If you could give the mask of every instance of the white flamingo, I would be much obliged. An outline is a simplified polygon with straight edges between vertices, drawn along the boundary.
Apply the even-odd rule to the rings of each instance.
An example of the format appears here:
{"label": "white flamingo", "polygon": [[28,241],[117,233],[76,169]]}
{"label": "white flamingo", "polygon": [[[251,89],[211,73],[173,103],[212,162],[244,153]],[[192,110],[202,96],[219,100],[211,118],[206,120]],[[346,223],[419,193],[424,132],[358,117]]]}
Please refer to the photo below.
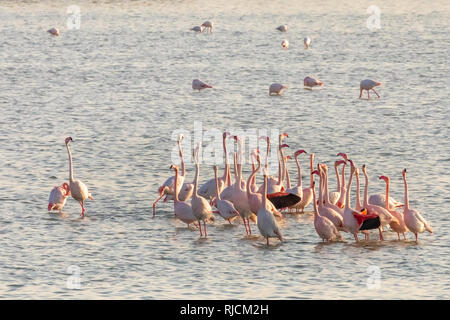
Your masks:
{"label": "white flamingo", "polygon": [[70,137],[66,137],[65,142],[69,159],[69,180],[70,192],[73,198],[78,201],[82,209],[81,217],[85,217],[85,210],[84,204],[85,200],[89,198],[89,199],[93,200],[93,198],[87,187],[84,183],[79,180],[74,180],[73,171],[72,155],[70,150],[69,143],[74,140]]}
{"label": "white flamingo", "polygon": [[433,235],[433,229],[429,224],[422,216],[419,211],[410,208],[409,202],[408,191],[408,186],[406,176],[406,168],[402,172],[404,183],[404,220],[406,225],[409,230],[415,234],[416,242],[418,242],[418,234],[427,231]]}
{"label": "white flamingo", "polygon": [[368,99],[370,99],[369,89],[370,90],[371,90],[380,98],[379,94],[375,91],[374,87],[379,86],[383,83],[368,79],[367,79],[360,81],[360,94],[359,98],[363,97],[362,96],[362,91],[365,90],[366,90],[368,95]]}
{"label": "white flamingo", "polygon": [[62,211],[62,210],[66,202],[68,196],[70,196],[70,188],[68,184],[64,183],[60,186],[56,186],[52,189],[49,197],[48,206],[48,211],[54,210],[58,210],[61,215]]}
{"label": "white flamingo", "polygon": [[[400,234],[403,234],[404,239],[406,240],[405,233],[409,231],[405,224],[404,217],[403,213],[393,210],[390,209],[388,204],[389,203],[385,202],[385,209],[391,213],[397,220],[398,221],[391,222],[390,225],[391,229],[395,231],[396,232],[398,236],[398,240],[400,240]],[[385,181],[386,185],[386,198],[389,198],[389,196],[390,178],[387,176],[380,176],[379,179],[381,179]]]}
{"label": "white flamingo", "polygon": [[193,90],[198,90],[200,91],[206,88],[213,88],[212,86],[206,83],[205,83],[198,79],[194,79],[192,82],[192,86]]}
{"label": "white flamingo", "polygon": [[329,219],[325,217],[320,215],[317,204],[315,190],[315,184],[313,181],[313,187],[312,191],[313,195],[314,217],[314,226],[316,231],[320,238],[324,241],[334,241],[338,239],[342,241],[342,236],[333,223]]}
{"label": "white flamingo", "polygon": [[264,190],[263,195],[262,204],[261,208],[257,211],[257,225],[261,235],[267,239],[267,245],[269,245],[269,237],[277,237],[281,241],[283,241],[283,238],[276,221],[272,213],[268,207],[267,190],[267,173],[265,170],[264,175],[264,184],[263,182]]}
{"label": "white flamingo", "polygon": [[[197,220],[193,213],[192,209],[191,204],[184,201],[179,200],[178,195],[178,190],[176,187],[174,197],[174,213],[176,218],[187,224],[188,228],[191,223],[195,225],[195,221]],[[179,173],[178,175],[179,170],[178,166],[174,165],[173,165],[169,168],[174,169],[175,173],[174,183],[178,185]]]}
{"label": "white flamingo", "polygon": [[200,26],[205,28],[204,29],[204,30],[208,29],[211,34],[213,29],[214,23],[211,21],[206,21]]}
{"label": "white flamingo", "polygon": [[239,213],[235,208],[232,202],[227,200],[221,199],[219,189],[217,174],[218,167],[215,164],[214,169],[215,174],[216,190],[216,197],[215,201],[216,207],[220,216],[231,224],[232,220],[239,216]]}
{"label": "white flamingo", "polygon": [[206,222],[213,221],[214,219],[212,209],[208,201],[203,197],[199,196],[197,191],[198,189],[198,180],[200,168],[199,167],[199,158],[198,158],[200,150],[200,145],[199,143],[194,152],[194,159],[196,167],[194,182],[194,188],[191,203],[192,211],[198,222],[200,234],[202,238],[201,221],[203,221],[204,230],[205,238],[207,238],[207,233]]}
{"label": "white flamingo", "polygon": [[270,96],[275,95],[281,96],[285,88],[286,90],[287,88],[287,86],[279,83],[274,83],[270,85],[269,90],[269,94]]}

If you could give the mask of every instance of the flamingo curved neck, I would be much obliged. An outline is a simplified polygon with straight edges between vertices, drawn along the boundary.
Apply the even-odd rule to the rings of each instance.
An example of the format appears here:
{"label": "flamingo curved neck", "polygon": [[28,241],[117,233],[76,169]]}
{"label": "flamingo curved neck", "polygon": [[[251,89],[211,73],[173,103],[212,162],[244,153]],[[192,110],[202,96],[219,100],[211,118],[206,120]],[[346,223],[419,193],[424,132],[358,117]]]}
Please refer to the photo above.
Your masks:
{"label": "flamingo curved neck", "polygon": [[360,175],[356,174],[356,203],[357,207],[361,207],[360,198],[360,181],[359,176]]}
{"label": "flamingo curved neck", "polygon": [[301,169],[298,159],[298,155],[296,158],[295,156],[296,166],[297,164],[298,178],[298,185],[301,189],[302,187],[302,182]]}
{"label": "flamingo curved neck", "polygon": [[313,199],[314,213],[315,217],[318,216],[320,217],[320,213],[319,213],[317,204],[316,197],[315,188],[312,189],[313,195]]}
{"label": "flamingo curved neck", "polygon": [[312,174],[313,170],[314,172],[313,166],[314,158],[314,154],[311,154],[310,159],[310,187],[312,188],[313,186],[314,178]]}
{"label": "flamingo curved neck", "polygon": [[267,177],[265,174],[264,178],[263,191],[262,208],[266,209],[267,205]]}
{"label": "flamingo curved neck", "polygon": [[327,171],[324,171],[324,176],[325,180],[324,178],[325,192],[324,190],[325,203],[329,204],[329,196],[328,179],[328,175]]}
{"label": "flamingo curved neck", "polygon": [[286,181],[288,190],[289,189],[291,188],[291,185],[289,173],[286,161],[285,159],[284,164],[286,176]]}
{"label": "flamingo curved neck", "polygon": [[344,162],[342,170],[342,179],[341,188],[340,192],[342,193],[346,191],[344,191],[345,183],[345,168],[346,164]]}
{"label": "flamingo curved neck", "polygon": [[258,163],[258,166],[252,172],[247,181],[246,189],[248,198],[251,194],[255,194],[255,193],[251,191],[250,184],[251,186],[251,181],[252,181],[256,174],[260,169],[261,165],[259,161]]}
{"label": "flamingo curved neck", "polygon": [[321,173],[321,171],[319,171],[319,181],[320,179],[319,184],[319,206],[322,206],[323,204],[323,177]]}
{"label": "flamingo curved neck", "polygon": [[[409,204],[408,187],[406,176],[404,176],[404,187],[405,191],[404,200],[404,210],[405,212],[410,209]],[[386,202],[388,202],[388,199],[386,199]]]}
{"label": "flamingo curved neck", "polygon": [[225,165],[223,177],[224,182],[227,183],[228,175],[228,166],[229,162],[228,161],[228,157],[226,143],[226,138],[227,137],[223,138],[223,148],[225,155]]}
{"label": "flamingo curved neck", "polygon": [[351,170],[351,171],[347,187],[347,191],[345,201],[345,208],[350,208],[350,197],[351,185],[354,173],[354,170]]}
{"label": "flamingo curved neck", "polygon": [[214,168],[215,178],[216,194],[216,196],[217,200],[221,200],[219,190],[219,188],[217,174],[217,167]]}
{"label": "flamingo curved neck", "polygon": [[[194,197],[198,197],[197,189],[198,187],[199,168],[198,157],[197,159],[198,154],[197,152],[194,156],[194,157],[196,168],[194,180],[194,184],[193,195]],[[174,187],[177,188],[177,186]]]}
{"label": "flamingo curved neck", "polygon": [[71,184],[74,180],[73,173],[73,171],[72,156],[70,148],[68,143],[67,142],[66,146],[68,154],[69,160],[69,178]]}
{"label": "flamingo curved neck", "polygon": [[174,190],[175,188],[174,197],[174,203],[175,203],[179,202],[178,195],[178,190],[177,186],[178,182],[178,169],[175,169],[175,186]]}
{"label": "flamingo curved neck", "polygon": [[368,187],[369,181],[368,176],[365,170],[364,171],[365,181],[364,198],[364,206],[367,206],[368,204]]}
{"label": "flamingo curved neck", "polygon": [[388,202],[389,196],[389,181],[386,181],[386,196],[385,205],[385,209],[389,211],[389,200]]}
{"label": "flamingo curved neck", "polygon": [[184,176],[185,176],[185,166],[183,156],[181,145],[181,141],[179,139],[178,142],[179,154],[181,161],[181,175]]}
{"label": "flamingo curved neck", "polygon": [[339,193],[341,190],[340,178],[338,170],[338,165],[335,164],[335,170],[337,181],[337,192]]}

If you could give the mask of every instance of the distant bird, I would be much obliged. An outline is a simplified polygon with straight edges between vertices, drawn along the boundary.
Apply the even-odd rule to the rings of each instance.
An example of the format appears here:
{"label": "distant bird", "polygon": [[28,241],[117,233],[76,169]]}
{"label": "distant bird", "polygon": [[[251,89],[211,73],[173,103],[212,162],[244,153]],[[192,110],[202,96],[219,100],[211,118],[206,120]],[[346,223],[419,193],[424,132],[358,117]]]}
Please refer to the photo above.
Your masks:
{"label": "distant bird", "polygon": [[203,30],[204,29],[200,26],[194,26],[194,27],[189,30],[191,30],[197,32],[202,32]]}
{"label": "distant bird", "polygon": [[47,32],[54,36],[59,36],[59,30],[56,28],[52,28],[48,30],[47,31]]}
{"label": "distant bird", "polygon": [[287,40],[283,40],[281,44],[282,47],[286,49],[289,47],[289,41]]}
{"label": "distant bird", "polygon": [[207,21],[205,21],[201,26],[205,28],[205,29],[209,29],[210,33],[212,33],[213,25],[214,25],[213,22]]}
{"label": "distant bird", "polygon": [[312,76],[307,76],[304,80],[304,86],[307,87],[312,88],[316,86],[323,86],[323,83],[319,80]]}
{"label": "distant bird", "polygon": [[276,28],[276,29],[280,31],[281,32],[286,32],[287,30],[287,26],[285,25],[281,25]]}
{"label": "distant bird", "polygon": [[288,87],[282,84],[276,83],[274,83],[270,85],[269,90],[269,95],[280,95],[284,92],[283,91]]}
{"label": "distant bird", "polygon": [[68,184],[64,183],[60,186],[55,186],[52,190],[49,197],[48,210],[49,211],[54,210],[58,210],[60,214],[66,202],[67,198],[70,194],[70,188]]}
{"label": "distant bird", "polygon": [[305,37],[304,40],[304,44],[306,49],[308,49],[310,45],[311,41],[311,38],[307,37]]}
{"label": "distant bird", "polygon": [[81,217],[85,217],[85,211],[84,203],[87,198],[93,200],[92,196],[87,187],[84,183],[79,180],[74,180],[72,162],[72,156],[71,151],[69,147],[69,143],[74,140],[70,137],[66,137],[65,142],[69,159],[69,170],[70,190],[71,194],[74,199],[78,201],[82,209]]}
{"label": "distant bird", "polygon": [[368,98],[369,100],[370,98],[369,90],[372,90],[380,99],[380,97],[376,91],[375,92],[374,87],[379,86],[383,83],[368,79],[366,79],[360,82],[360,94],[359,98],[363,97],[362,96],[362,90],[367,90]]}
{"label": "distant bird", "polygon": [[199,90],[199,91],[206,88],[212,88],[212,86],[203,82],[198,79],[194,79],[192,83],[192,88],[195,90]]}

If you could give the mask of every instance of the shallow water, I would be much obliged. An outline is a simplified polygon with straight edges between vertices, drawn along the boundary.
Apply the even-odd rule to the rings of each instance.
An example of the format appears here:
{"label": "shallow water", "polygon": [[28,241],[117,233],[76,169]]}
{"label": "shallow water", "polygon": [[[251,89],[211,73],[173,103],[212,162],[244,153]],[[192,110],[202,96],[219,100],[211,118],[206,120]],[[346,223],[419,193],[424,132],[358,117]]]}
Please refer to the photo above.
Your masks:
{"label": "shallow water", "polygon": [[[366,28],[368,1],[358,1],[293,4],[289,1],[230,1],[217,3],[209,1],[156,1],[149,4],[138,1],[76,1],[82,11],[80,30],[67,29],[67,5],[48,1],[1,2],[0,73],[0,210],[0,298],[36,298],[239,299],[357,299],[449,299],[449,156],[448,67],[450,7],[446,1],[414,1],[376,2],[381,10],[381,29],[373,32]],[[194,121],[201,121],[203,130],[255,129],[260,135],[265,128],[289,133],[290,153],[299,148],[316,153],[317,159],[332,165],[337,152],[347,152],[358,165],[366,164],[371,181],[370,193],[385,192],[378,175],[390,175],[393,197],[403,201],[402,169],[407,167],[411,204],[433,225],[435,235],[421,234],[417,245],[409,232],[407,241],[397,241],[394,233],[386,233],[387,240],[355,243],[347,233],[344,243],[322,244],[312,226],[312,215],[288,216],[281,229],[286,241],[272,240],[269,248],[253,223],[254,237],[245,238],[243,225],[230,226],[219,220],[208,228],[209,239],[200,240],[197,232],[174,219],[172,202],[159,205],[156,218],[152,220],[152,205],[159,187],[172,173],[169,169],[176,130],[182,129],[186,136],[193,135]],[[70,197],[65,207],[66,219],[46,212],[50,188],[68,180],[68,162],[63,138],[72,135],[75,176],[85,182],[96,200],[87,202],[87,218],[79,220],[80,206]],[[359,99],[359,81],[369,77],[384,83],[377,89],[382,99]],[[195,34],[188,29],[210,18],[216,23],[214,33]],[[302,79],[312,73],[325,84],[321,90],[303,90]],[[275,81],[289,85],[282,97],[268,97],[268,86]],[[194,93],[190,85],[194,77],[213,84],[214,89]],[[371,267],[379,267],[379,287],[368,286]],[[69,289],[74,270],[80,270],[80,289]],[[201,181],[212,178],[212,165],[201,166]],[[60,37],[51,37],[45,31],[54,25],[60,29]],[[310,51],[303,48],[304,36],[313,38]],[[303,157],[304,181],[307,185],[308,162]],[[274,29],[281,24],[289,25],[285,35]],[[291,47],[284,51],[279,43],[288,38]],[[187,164],[189,182],[193,177],[193,164]],[[335,188],[335,176],[330,169],[330,188]],[[290,163],[291,179],[296,179],[295,164]]]}

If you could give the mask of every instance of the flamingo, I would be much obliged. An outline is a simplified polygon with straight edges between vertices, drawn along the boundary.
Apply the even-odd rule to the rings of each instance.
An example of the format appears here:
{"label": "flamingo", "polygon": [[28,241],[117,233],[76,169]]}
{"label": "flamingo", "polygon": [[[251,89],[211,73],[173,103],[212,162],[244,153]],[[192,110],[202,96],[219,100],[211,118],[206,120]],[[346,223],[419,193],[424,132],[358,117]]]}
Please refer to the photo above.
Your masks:
{"label": "flamingo", "polygon": [[263,182],[264,189],[262,201],[262,205],[257,213],[257,225],[261,235],[267,239],[267,245],[269,245],[269,237],[277,237],[281,241],[283,241],[283,238],[276,221],[272,213],[268,208],[267,189],[267,173],[264,169],[264,184]]}
{"label": "flamingo", "polygon": [[320,167],[322,167],[322,171],[324,184],[324,191],[323,196],[325,201],[324,206],[333,210],[343,217],[343,213],[344,213],[343,209],[342,209],[336,205],[330,202],[329,198],[328,183],[328,167],[324,164]]}
{"label": "flamingo", "polygon": [[312,175],[313,174],[315,174],[319,175],[320,179],[319,188],[319,201],[318,208],[320,215],[325,217],[329,219],[336,227],[339,230],[345,230],[343,223],[343,219],[341,215],[332,209],[329,208],[324,205],[323,195],[324,193],[324,181],[321,171],[321,167],[319,163],[318,168],[318,170],[313,171]]}
{"label": "flamingo", "polygon": [[[174,211],[175,217],[182,221],[182,222],[186,223],[188,228],[192,222],[195,226],[195,222],[197,219],[193,213],[191,204],[184,201],[179,200],[178,195],[178,188],[175,188],[174,195]],[[171,165],[170,169],[174,169],[175,173],[174,183],[177,185],[179,184],[179,173],[178,175],[179,170],[178,166],[174,165]]]}
{"label": "flamingo", "polygon": [[220,216],[231,224],[231,221],[235,218],[239,216],[239,213],[235,208],[232,202],[227,200],[221,199],[219,190],[219,185],[217,176],[217,172],[218,168],[215,164],[214,169],[215,174],[216,190],[216,197],[215,201],[216,207]]}
{"label": "flamingo", "polygon": [[53,27],[48,30],[46,31],[49,33],[54,36],[59,36],[59,30],[56,28]]}
{"label": "flamingo", "polygon": [[366,90],[368,95],[368,99],[370,99],[370,97],[369,90],[372,90],[380,99],[380,97],[376,91],[375,91],[374,87],[379,86],[383,83],[368,79],[365,79],[360,82],[360,94],[359,98],[363,97],[362,96],[362,91],[365,90]]}
{"label": "flamingo", "polygon": [[406,169],[403,169],[402,174],[404,182],[404,221],[408,229],[415,234],[416,242],[417,244],[418,240],[418,234],[427,231],[433,235],[433,229],[417,210],[411,209],[409,203],[408,190],[408,186],[406,176]]}
{"label": "flamingo", "polygon": [[[254,160],[258,161],[258,156],[259,158],[259,163],[260,161],[259,149],[254,149],[251,154],[252,168],[252,172],[255,171],[255,167]],[[250,180],[250,185],[247,184],[247,186],[249,186],[251,191],[254,193],[258,192],[258,188],[259,189],[256,184],[256,179],[255,175],[251,181]]]}
{"label": "flamingo", "polygon": [[[284,138],[288,137],[287,133],[283,133],[279,135],[278,163],[279,167],[278,172],[278,180],[271,177],[268,178],[268,194],[271,194],[280,192],[284,190],[283,183],[283,178],[282,176],[283,172],[282,159],[284,158],[283,149],[285,147],[290,147],[286,144],[283,143]],[[268,156],[270,148],[270,137],[260,137],[267,140],[267,144],[266,159],[265,168],[267,171],[268,163]],[[258,191],[259,193],[263,194],[263,186],[261,186]]]}
{"label": "flamingo", "polygon": [[[261,167],[261,163],[260,156],[259,154],[256,155],[258,164],[257,167],[252,172],[248,179],[247,184],[247,188],[246,188],[248,203],[252,212],[257,213],[260,208],[261,208],[263,200],[262,199],[262,194],[258,192],[251,190],[251,182],[259,171]],[[274,215],[278,217],[282,217],[281,213],[277,210],[273,203],[269,201],[267,204],[267,207]]]}
{"label": "flamingo", "polygon": [[304,40],[305,49],[309,49],[310,44],[311,42],[311,38],[307,37],[305,37]]}
{"label": "flamingo", "polygon": [[319,80],[312,76],[308,76],[304,78],[304,85],[305,87],[309,87],[311,89],[316,86],[323,86],[323,83]]}
{"label": "flamingo", "polygon": [[343,160],[336,160],[334,164],[335,171],[337,182],[337,187],[336,191],[333,191],[329,193],[330,202],[333,204],[337,204],[338,201],[340,197],[341,187],[340,178],[339,174],[338,167],[340,164],[344,164],[346,162]]}
{"label": "flamingo", "polygon": [[276,29],[280,31],[281,32],[286,32],[287,30],[287,26],[285,25],[281,25],[276,28]]}
{"label": "flamingo", "polygon": [[[208,200],[213,200],[215,196],[216,192],[216,183],[214,178],[213,178],[204,183],[198,190],[198,194]],[[225,155],[226,159],[226,163],[224,171],[223,177],[220,177],[218,181],[219,187],[219,193],[221,193],[223,189],[224,189],[227,182],[228,174],[227,167],[228,159],[226,143],[226,139],[229,134],[228,132],[224,132],[223,135],[223,148]]]}
{"label": "flamingo", "polygon": [[391,213],[382,207],[368,203],[368,187],[369,181],[366,169],[365,163],[362,167],[362,171],[365,177],[364,201],[364,202],[363,206],[368,210],[369,214],[374,214],[380,217],[380,220],[381,224],[379,228],[379,232],[380,240],[383,240],[382,229],[383,226],[390,224],[393,222],[398,222],[396,218],[390,214]]}
{"label": "flamingo", "polygon": [[194,26],[194,27],[189,30],[191,30],[196,32],[200,32],[200,34],[203,30],[204,29],[200,26]]}
{"label": "flamingo", "polygon": [[194,152],[194,158],[196,169],[194,181],[194,188],[191,202],[192,212],[195,217],[198,221],[199,229],[200,233],[200,237],[202,237],[201,225],[201,221],[203,221],[204,231],[206,239],[207,237],[207,233],[206,222],[214,219],[212,209],[210,205],[206,199],[198,195],[198,180],[200,168],[199,167],[199,161],[198,157],[200,150],[200,142]]}
{"label": "flamingo", "polygon": [[[404,217],[403,213],[393,210],[392,211],[389,207],[388,202],[385,202],[385,209],[391,213],[397,220],[395,223],[395,221],[390,223],[390,228],[396,232],[398,236],[398,240],[400,240],[400,233],[403,234],[404,239],[406,240],[405,233],[409,231],[405,224]],[[389,199],[389,194],[390,178],[387,176],[380,176],[379,179],[381,179],[385,181],[386,185],[386,198]]]}
{"label": "flamingo", "polygon": [[[379,216],[367,214],[367,209],[364,209],[362,213],[357,212],[350,207],[350,195],[352,179],[355,172],[355,166],[352,160],[348,159],[351,164],[351,171],[349,179],[347,188],[345,204],[343,222],[344,220],[344,225],[348,232],[353,234],[356,242],[359,242],[357,233],[363,230],[367,230],[377,228],[380,226],[380,220]],[[364,225],[364,222],[367,222],[367,225]]]}
{"label": "flamingo", "polygon": [[[376,205],[377,205],[384,208],[385,207],[385,203],[386,197],[385,199],[385,194],[373,194],[369,196],[369,203]],[[405,205],[404,204],[391,197],[389,197],[388,204],[390,210],[394,210],[397,208],[402,207]]]}
{"label": "flamingo", "polygon": [[[297,206],[297,209],[301,208],[303,214],[304,212],[304,208],[305,208],[310,204],[313,199],[313,188],[314,178],[313,174],[314,170],[314,162],[315,154],[311,152],[310,157],[310,186],[306,188],[303,188],[303,197]],[[296,158],[298,170],[299,180],[301,185],[301,180],[302,178],[300,168],[300,166],[298,162],[298,159]]]}
{"label": "flamingo", "polygon": [[[159,197],[154,201],[153,206],[153,218],[155,217],[156,209],[156,205],[159,200],[165,195],[170,196],[174,195],[175,177],[171,175],[158,189]],[[180,134],[177,139],[177,143],[179,151],[179,155],[181,159],[181,166],[182,170],[181,175],[178,180],[178,184],[176,184],[178,190],[176,191],[180,192],[184,182],[186,172],[185,167],[181,145],[181,141],[183,140],[184,136],[183,134]],[[183,201],[187,200],[189,194],[189,190],[188,189],[184,199],[179,196],[179,200]],[[164,202],[171,199],[167,197]]]}
{"label": "flamingo", "polygon": [[288,49],[289,45],[289,41],[285,39],[286,40],[283,40],[281,44],[282,48]]}
{"label": "flamingo", "polygon": [[345,161],[343,165],[342,172],[342,181],[341,185],[340,196],[337,202],[336,203],[338,207],[343,208],[344,208],[345,197],[346,193],[345,180],[345,171],[346,163],[348,158],[347,154],[343,153],[338,153],[337,156],[339,156],[343,157],[344,161]]}
{"label": "flamingo", "polygon": [[315,182],[313,182],[313,187],[312,191],[313,195],[314,217],[314,226],[316,231],[320,238],[324,241],[334,241],[338,239],[342,240],[342,236],[333,223],[329,219],[325,217],[320,215],[317,204],[316,200],[315,187]]}
{"label": "flamingo", "polygon": [[62,210],[66,202],[68,196],[70,196],[70,188],[68,184],[64,183],[60,186],[56,186],[52,189],[49,197],[48,206],[48,211],[54,210],[58,210],[61,215],[62,211]]}
{"label": "flamingo", "polygon": [[198,90],[200,91],[206,88],[214,88],[210,85],[205,83],[198,79],[194,79],[192,82],[192,87],[194,90]]}
{"label": "flamingo", "polygon": [[89,198],[89,199],[93,200],[93,198],[87,187],[84,183],[79,180],[74,180],[73,171],[72,155],[70,150],[69,143],[74,140],[70,137],[66,137],[65,142],[69,159],[69,180],[70,192],[73,198],[78,201],[82,209],[81,217],[85,217],[85,210],[84,204],[85,200]]}
{"label": "flamingo", "polygon": [[285,88],[286,90],[287,88],[287,86],[279,83],[274,83],[270,85],[269,90],[269,94],[270,96],[275,95],[281,96]]}
{"label": "flamingo", "polygon": [[204,30],[208,29],[211,34],[212,32],[212,31],[214,24],[212,21],[206,21],[200,26],[205,28],[204,29]]}
{"label": "flamingo", "polygon": [[[291,187],[289,174],[286,161],[285,162],[285,167],[287,182],[287,187],[286,192],[289,193],[297,195],[300,199],[300,202],[299,202],[291,207],[289,208],[296,208],[299,204],[300,203],[302,198],[303,198],[303,190],[301,178],[299,177],[297,186],[295,186]],[[297,170],[298,170],[300,175],[301,175],[301,173],[298,161],[298,156],[303,153],[306,153],[306,151],[301,149],[302,150],[297,150],[294,154],[295,160],[296,158]],[[290,158],[290,156],[288,156],[284,159]]]}

